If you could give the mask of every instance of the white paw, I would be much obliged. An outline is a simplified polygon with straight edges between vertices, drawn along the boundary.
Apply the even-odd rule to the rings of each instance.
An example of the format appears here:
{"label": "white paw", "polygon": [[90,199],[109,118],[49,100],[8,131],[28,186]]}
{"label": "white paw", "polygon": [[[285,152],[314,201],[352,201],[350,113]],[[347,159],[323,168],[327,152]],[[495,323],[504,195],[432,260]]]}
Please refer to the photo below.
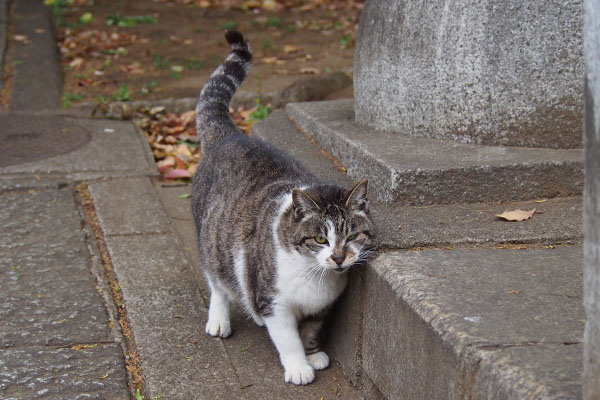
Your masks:
{"label": "white paw", "polygon": [[321,351],[316,353],[308,355],[307,356],[308,361],[314,370],[322,370],[328,367],[329,365],[329,358],[328,356],[325,352]]}
{"label": "white paw", "polygon": [[214,337],[218,336],[222,338],[226,338],[230,336],[231,332],[231,326],[229,321],[208,320],[205,331],[210,335]]}
{"label": "white paw", "polygon": [[290,383],[297,385],[306,385],[314,381],[315,377],[314,368],[307,364],[293,367],[286,369],[285,374],[285,382]]}

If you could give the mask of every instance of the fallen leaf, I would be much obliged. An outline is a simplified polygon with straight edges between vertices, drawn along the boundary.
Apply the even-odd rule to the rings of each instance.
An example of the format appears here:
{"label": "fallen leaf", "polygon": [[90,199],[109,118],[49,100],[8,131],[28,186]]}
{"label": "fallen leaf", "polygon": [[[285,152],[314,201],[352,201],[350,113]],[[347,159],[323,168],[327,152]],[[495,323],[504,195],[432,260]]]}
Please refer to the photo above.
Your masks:
{"label": "fallen leaf", "polygon": [[494,215],[496,216],[496,217],[504,219],[508,221],[521,221],[526,220],[530,218],[534,215],[536,209],[535,208],[529,211],[516,210],[510,211],[504,211],[503,213]]}
{"label": "fallen leaf", "polygon": [[191,174],[186,170],[182,169],[173,169],[165,174],[163,177],[165,179],[174,179],[187,178],[191,178]]}
{"label": "fallen leaf", "polygon": [[197,162],[196,164],[190,165],[187,169],[187,171],[191,174],[189,175],[194,175],[196,170],[198,166]]}
{"label": "fallen leaf", "polygon": [[120,68],[121,71],[132,74],[144,74],[144,71],[141,66],[140,62],[136,61],[135,61],[130,64],[126,65],[121,65]]}
{"label": "fallen leaf", "polygon": [[31,42],[27,36],[25,35],[14,35],[13,37],[15,41],[19,42],[26,45],[30,44]]}
{"label": "fallen leaf", "polygon": [[246,8],[250,9],[254,9],[262,7],[261,6],[261,1],[251,0],[249,1],[245,1],[243,4]]}
{"label": "fallen leaf", "polygon": [[77,57],[73,59],[69,64],[70,67],[75,69],[80,68],[83,64],[85,60],[81,57]]}
{"label": "fallen leaf", "polygon": [[190,193],[184,193],[178,196],[177,197],[177,198],[182,199],[186,199],[192,196],[191,195]]}
{"label": "fallen leaf", "polygon": [[161,172],[166,170],[169,168],[173,167],[175,164],[175,158],[171,156],[169,156],[162,160],[157,162],[157,166],[158,168]]}
{"label": "fallen leaf", "polygon": [[288,54],[295,53],[303,51],[303,48],[299,47],[300,46],[288,45],[284,45],[284,49],[283,47],[284,53]]}
{"label": "fallen leaf", "polygon": [[252,345],[253,344],[248,344],[248,345],[241,348],[241,352],[246,352]]}
{"label": "fallen leaf", "polygon": [[534,202],[539,203],[543,203],[549,200],[546,198],[543,199],[537,200]]}
{"label": "fallen leaf", "polygon": [[311,67],[307,67],[305,68],[301,68],[300,71],[301,74],[318,74],[320,73],[319,69]]}
{"label": "fallen leaf", "polygon": [[277,57],[265,57],[261,59],[262,62],[266,64],[274,64],[278,61]]}

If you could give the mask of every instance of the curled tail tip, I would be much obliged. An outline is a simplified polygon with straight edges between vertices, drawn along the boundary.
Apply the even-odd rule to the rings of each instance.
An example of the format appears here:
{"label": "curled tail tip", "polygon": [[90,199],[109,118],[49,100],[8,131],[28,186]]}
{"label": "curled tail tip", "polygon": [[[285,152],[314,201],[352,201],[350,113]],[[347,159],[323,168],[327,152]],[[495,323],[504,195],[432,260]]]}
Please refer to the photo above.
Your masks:
{"label": "curled tail tip", "polygon": [[235,30],[229,30],[225,32],[225,37],[227,41],[230,45],[238,44],[244,46],[247,44],[243,36],[239,31]]}

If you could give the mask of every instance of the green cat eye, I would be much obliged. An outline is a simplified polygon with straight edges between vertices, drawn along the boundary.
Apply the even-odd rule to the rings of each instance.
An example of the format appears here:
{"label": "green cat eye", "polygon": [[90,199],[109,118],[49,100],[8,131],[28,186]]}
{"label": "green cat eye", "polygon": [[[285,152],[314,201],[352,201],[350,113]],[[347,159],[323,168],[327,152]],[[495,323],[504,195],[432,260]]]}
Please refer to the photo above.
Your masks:
{"label": "green cat eye", "polygon": [[356,238],[358,235],[358,233],[354,233],[352,234],[348,236],[347,236],[346,240],[348,241],[352,241],[352,240],[356,239]]}
{"label": "green cat eye", "polygon": [[327,243],[327,239],[325,237],[321,236],[315,236],[314,239],[317,243],[322,244],[323,244]]}

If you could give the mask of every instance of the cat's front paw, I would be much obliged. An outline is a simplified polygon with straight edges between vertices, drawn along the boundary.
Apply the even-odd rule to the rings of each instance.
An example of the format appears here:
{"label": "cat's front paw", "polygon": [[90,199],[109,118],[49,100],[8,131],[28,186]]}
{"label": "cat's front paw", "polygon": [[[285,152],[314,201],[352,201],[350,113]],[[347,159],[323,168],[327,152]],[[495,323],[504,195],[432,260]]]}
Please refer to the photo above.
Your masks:
{"label": "cat's front paw", "polygon": [[316,353],[308,355],[307,356],[308,361],[311,366],[312,366],[314,370],[322,370],[328,367],[329,365],[329,358],[328,356],[325,352],[321,351]]}
{"label": "cat's front paw", "polygon": [[305,385],[309,384],[314,381],[315,377],[314,368],[307,364],[288,368],[285,371],[285,382],[290,383],[297,385]]}
{"label": "cat's front paw", "polygon": [[231,326],[229,321],[209,320],[206,325],[205,332],[214,337],[218,337],[225,338],[229,337],[231,334]]}

